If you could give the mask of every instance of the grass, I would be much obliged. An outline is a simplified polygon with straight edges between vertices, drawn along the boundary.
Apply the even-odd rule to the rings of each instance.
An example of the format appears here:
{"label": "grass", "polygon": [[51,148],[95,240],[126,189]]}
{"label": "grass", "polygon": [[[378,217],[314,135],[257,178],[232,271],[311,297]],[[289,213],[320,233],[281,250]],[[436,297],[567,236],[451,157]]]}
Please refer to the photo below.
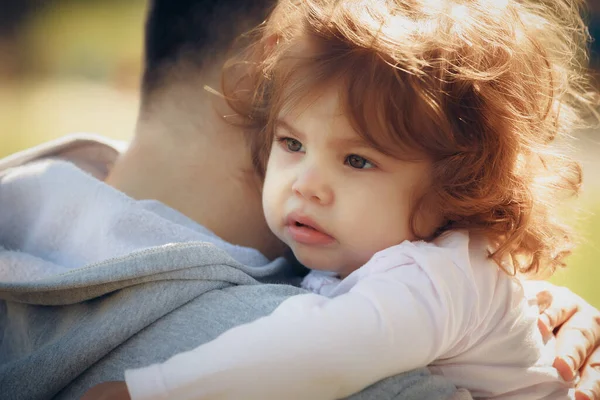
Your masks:
{"label": "grass", "polygon": [[[600,187],[593,187],[581,197],[582,216],[576,225],[581,241],[573,253],[567,260],[567,268],[558,271],[550,280],[554,283],[568,287],[596,307],[600,309],[600,191]],[[598,185],[595,181],[590,185]]]}

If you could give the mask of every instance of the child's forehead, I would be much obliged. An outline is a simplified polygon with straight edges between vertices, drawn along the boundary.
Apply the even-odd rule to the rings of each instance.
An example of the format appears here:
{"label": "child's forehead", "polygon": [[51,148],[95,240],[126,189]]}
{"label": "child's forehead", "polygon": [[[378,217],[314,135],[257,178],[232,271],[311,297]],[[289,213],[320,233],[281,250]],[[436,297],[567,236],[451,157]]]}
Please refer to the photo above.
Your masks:
{"label": "child's forehead", "polygon": [[300,135],[303,134],[302,130],[307,129],[311,131],[317,130],[326,131],[330,133],[336,140],[361,142],[365,145],[366,141],[362,140],[352,125],[346,109],[341,102],[340,89],[338,85],[334,84],[317,91],[281,108],[277,116],[277,125]]}
{"label": "child's forehead", "polygon": [[[371,115],[362,115],[363,119],[351,113],[358,111],[346,105],[347,97],[342,94],[346,88],[338,83],[331,83],[292,103],[282,107],[276,117],[274,128],[285,130],[300,140],[309,140],[315,137],[325,140],[334,146],[370,148],[397,159],[410,160],[426,158],[418,155],[414,148],[409,149],[406,143],[392,132],[386,131],[384,126]],[[362,125],[355,123],[359,118],[368,122]]]}
{"label": "child's forehead", "polygon": [[356,55],[352,52],[344,52],[344,59],[321,53],[316,54],[306,53],[298,56],[296,51],[294,57],[286,58],[274,75],[273,98],[270,120],[285,117],[286,119],[309,115],[315,117],[344,120],[348,131],[363,138],[372,147],[385,154],[402,159],[412,159],[425,157],[415,146],[415,137],[424,131],[427,119],[420,108],[420,99],[408,90],[412,87],[403,83],[403,73],[380,58],[369,54]]}
{"label": "child's forehead", "polygon": [[[314,116],[330,119],[342,118],[345,117],[345,110],[340,101],[340,91],[343,89],[338,82],[329,82],[331,83],[316,85],[306,88],[300,93],[294,93],[290,90],[284,88],[284,101],[278,113],[278,118],[297,119],[308,114]],[[293,83],[288,86],[294,87]]]}

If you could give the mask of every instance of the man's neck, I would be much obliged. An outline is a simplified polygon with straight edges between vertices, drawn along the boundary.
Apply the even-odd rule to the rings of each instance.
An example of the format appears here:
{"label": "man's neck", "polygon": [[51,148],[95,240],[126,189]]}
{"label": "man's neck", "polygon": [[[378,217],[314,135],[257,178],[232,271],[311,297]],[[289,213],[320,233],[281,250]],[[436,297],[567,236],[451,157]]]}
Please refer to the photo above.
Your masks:
{"label": "man's neck", "polygon": [[135,199],[152,199],[157,200],[179,211],[207,228],[228,242],[257,249],[268,257],[273,258],[282,254],[282,247],[269,230],[264,219],[258,181],[251,172],[251,159],[243,133],[221,119],[214,106],[215,99],[212,94],[177,86],[166,92],[152,106],[143,112],[139,120],[136,135],[129,148],[116,162],[106,182]]}

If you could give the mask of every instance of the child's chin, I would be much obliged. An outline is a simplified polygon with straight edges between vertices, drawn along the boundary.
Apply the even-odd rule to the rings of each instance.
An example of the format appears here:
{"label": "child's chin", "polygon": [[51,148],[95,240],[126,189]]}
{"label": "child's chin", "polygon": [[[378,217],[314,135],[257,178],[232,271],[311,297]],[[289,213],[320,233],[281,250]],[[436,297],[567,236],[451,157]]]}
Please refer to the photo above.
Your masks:
{"label": "child's chin", "polygon": [[320,257],[313,255],[298,255],[297,253],[296,257],[299,262],[306,267],[313,270],[337,272],[339,267],[330,257]]}

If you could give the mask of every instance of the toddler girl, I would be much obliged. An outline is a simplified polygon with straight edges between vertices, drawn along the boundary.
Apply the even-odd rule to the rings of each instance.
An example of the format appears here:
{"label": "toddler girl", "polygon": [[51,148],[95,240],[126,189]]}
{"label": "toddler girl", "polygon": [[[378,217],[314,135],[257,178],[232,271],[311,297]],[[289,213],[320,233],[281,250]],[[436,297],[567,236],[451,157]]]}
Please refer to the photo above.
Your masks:
{"label": "toddler girl", "polygon": [[264,179],[263,202],[268,227],[293,250],[295,257],[311,270],[302,285],[316,293],[287,299],[269,317],[232,329],[210,343],[146,369],[127,371],[128,386],[157,381],[156,398],[341,399],[383,378],[426,365],[479,398],[566,398],[569,387],[551,366],[552,359],[536,326],[537,313],[527,304],[518,276],[548,276],[560,265],[572,246],[567,229],[558,222],[554,208],[559,198],[577,193],[581,180],[579,165],[564,155],[553,140],[570,132],[586,104],[582,66],[587,35],[576,0],[282,0],[260,31],[249,37],[252,42],[242,59],[257,60],[251,65],[233,62],[225,72],[224,90],[229,103],[247,126],[257,172]]}

